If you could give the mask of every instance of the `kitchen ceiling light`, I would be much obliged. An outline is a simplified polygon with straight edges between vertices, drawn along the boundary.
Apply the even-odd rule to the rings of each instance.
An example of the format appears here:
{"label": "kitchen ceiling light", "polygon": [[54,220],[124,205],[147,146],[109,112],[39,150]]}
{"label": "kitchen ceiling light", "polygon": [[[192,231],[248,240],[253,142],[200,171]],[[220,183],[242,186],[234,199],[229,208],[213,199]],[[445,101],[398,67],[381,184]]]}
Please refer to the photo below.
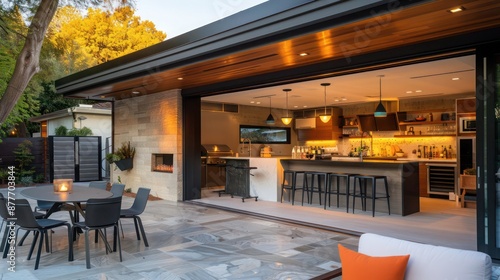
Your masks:
{"label": "kitchen ceiling light", "polygon": [[384,75],[379,75],[379,82],[380,92],[379,99],[379,103],[374,113],[374,117],[387,117],[387,113],[385,108],[381,102],[381,96],[382,92],[381,85],[381,80]]}
{"label": "kitchen ceiling light", "polygon": [[270,113],[266,120],[266,123],[270,125],[276,124],[275,123],[275,122],[274,118],[271,113],[271,96],[269,96],[270,101],[269,105],[270,103],[269,107]]}
{"label": "kitchen ceiling light", "polygon": [[456,7],[448,10],[448,12],[452,13],[456,13],[464,11],[466,9],[462,6],[458,6],[460,7]]}
{"label": "kitchen ceiling light", "polygon": [[328,115],[326,111],[326,87],[330,85],[330,83],[323,83],[320,85],[324,87],[324,103],[325,105],[324,110],[324,114],[319,116],[320,120],[324,123],[326,123],[330,121],[331,117],[331,115]]}
{"label": "kitchen ceiling light", "polygon": [[282,117],[281,120],[284,123],[282,124],[289,125],[292,121],[292,117],[289,117],[288,112],[288,92],[292,91],[290,90],[292,89],[283,89],[284,92],[286,92],[286,117]]}

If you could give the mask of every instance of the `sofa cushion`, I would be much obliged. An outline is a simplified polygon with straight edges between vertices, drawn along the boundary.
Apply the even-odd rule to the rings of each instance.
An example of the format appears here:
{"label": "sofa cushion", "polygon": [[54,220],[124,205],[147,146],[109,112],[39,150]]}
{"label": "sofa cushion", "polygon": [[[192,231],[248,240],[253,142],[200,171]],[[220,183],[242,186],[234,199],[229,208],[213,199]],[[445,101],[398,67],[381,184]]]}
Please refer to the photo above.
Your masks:
{"label": "sofa cushion", "polygon": [[342,266],[342,280],[357,280],[361,279],[380,280],[403,280],[405,275],[405,271],[409,257],[409,255],[399,256],[378,257],[374,257],[353,251],[339,244],[338,246],[340,258]]}
{"label": "sofa cushion", "polygon": [[491,280],[492,264],[490,256],[484,253],[475,251],[456,249],[413,242],[368,233],[362,235],[359,241],[358,252],[372,256],[388,256],[409,254],[410,258],[407,265],[405,279],[408,280],[434,280],[452,279],[457,280],[461,279],[468,280]]}

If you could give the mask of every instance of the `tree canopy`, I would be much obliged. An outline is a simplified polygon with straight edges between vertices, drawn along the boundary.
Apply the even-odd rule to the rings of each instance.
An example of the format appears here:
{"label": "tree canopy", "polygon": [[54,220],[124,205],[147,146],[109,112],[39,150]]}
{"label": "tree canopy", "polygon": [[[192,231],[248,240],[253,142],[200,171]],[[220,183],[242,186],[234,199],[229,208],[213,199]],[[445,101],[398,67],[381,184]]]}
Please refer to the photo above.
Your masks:
{"label": "tree canopy", "polygon": [[[61,109],[62,106],[73,105],[74,101],[69,102],[56,94],[53,88],[53,81],[61,77],[116,58],[160,42],[166,38],[165,33],[156,30],[154,24],[149,21],[141,21],[140,17],[134,15],[133,0],[43,0],[39,1],[27,0],[16,0],[7,2],[9,5],[0,6],[0,139],[5,136],[5,132],[21,123],[26,124],[29,117]],[[58,8],[60,3],[65,6]],[[84,14],[84,8],[88,8]],[[112,6],[118,4],[117,8]]]}

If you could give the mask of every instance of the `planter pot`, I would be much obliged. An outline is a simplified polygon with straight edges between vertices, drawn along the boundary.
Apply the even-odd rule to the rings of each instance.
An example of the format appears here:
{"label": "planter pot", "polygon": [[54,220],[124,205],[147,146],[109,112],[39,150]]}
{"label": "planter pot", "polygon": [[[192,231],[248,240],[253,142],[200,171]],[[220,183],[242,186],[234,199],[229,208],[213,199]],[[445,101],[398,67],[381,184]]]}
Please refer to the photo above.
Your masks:
{"label": "planter pot", "polygon": [[124,159],[114,162],[118,168],[122,171],[128,170],[133,168],[133,159],[131,158],[126,158],[128,159]]}

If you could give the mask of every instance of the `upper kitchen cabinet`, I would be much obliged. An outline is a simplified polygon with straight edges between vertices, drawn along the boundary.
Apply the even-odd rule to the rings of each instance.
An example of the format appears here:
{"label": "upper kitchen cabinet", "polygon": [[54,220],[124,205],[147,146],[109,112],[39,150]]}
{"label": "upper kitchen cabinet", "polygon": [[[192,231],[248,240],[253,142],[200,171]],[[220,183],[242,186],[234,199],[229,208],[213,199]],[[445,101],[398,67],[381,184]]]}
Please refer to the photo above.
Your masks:
{"label": "upper kitchen cabinet", "polygon": [[[301,111],[297,111],[293,113],[296,118],[296,126],[298,141],[325,140],[329,140],[338,139],[341,134],[341,116],[341,108],[329,108],[327,112],[330,111],[332,114],[332,118],[326,123],[322,122],[319,117],[311,115],[311,111],[315,110]],[[314,120],[314,129],[311,122]],[[297,121],[299,122],[299,126],[297,126]],[[305,116],[305,118],[301,116]]]}
{"label": "upper kitchen cabinet", "polygon": [[456,113],[459,114],[464,114],[473,113],[475,116],[476,112],[476,101],[475,97],[471,97],[473,98],[469,98],[457,99],[456,102]]}

